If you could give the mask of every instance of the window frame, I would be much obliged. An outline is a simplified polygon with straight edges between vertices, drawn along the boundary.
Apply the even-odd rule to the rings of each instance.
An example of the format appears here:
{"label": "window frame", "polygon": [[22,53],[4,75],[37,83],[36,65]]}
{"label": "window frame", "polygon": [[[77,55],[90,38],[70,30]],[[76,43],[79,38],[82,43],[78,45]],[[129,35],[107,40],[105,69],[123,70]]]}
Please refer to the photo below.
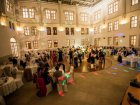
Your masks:
{"label": "window frame", "polygon": [[134,28],[138,27],[138,16],[131,16],[130,19],[130,28]]}
{"label": "window frame", "polygon": [[66,10],[65,12],[64,10],[64,15],[65,21],[74,21],[74,11],[70,11]]}
{"label": "window frame", "polygon": [[[58,40],[53,40],[54,49],[55,48],[59,47],[58,46]],[[56,41],[57,44],[55,44]],[[56,47],[56,45],[57,45],[57,46]]]}
{"label": "window frame", "polygon": [[52,27],[46,27],[47,31],[47,35],[52,35],[51,28]]}
{"label": "window frame", "polygon": [[129,39],[130,37],[130,44],[129,42],[130,46],[136,46],[137,44],[137,35],[130,35]]}
{"label": "window frame", "polygon": [[131,6],[133,6],[139,3],[139,0],[131,0]]}
{"label": "window frame", "polygon": [[[32,49],[32,42],[30,41],[26,41],[26,47],[29,51],[30,50]],[[29,48],[29,44],[30,42],[30,46],[31,48]]]}
{"label": "window frame", "polygon": [[108,5],[108,15],[112,14],[119,11],[119,0],[117,0],[113,2]]}
{"label": "window frame", "polygon": [[26,26],[24,26],[24,35],[26,36],[30,36],[30,27]]}
{"label": "window frame", "polygon": [[108,24],[108,32],[114,31],[113,30],[113,24],[114,23],[110,22]]}
{"label": "window frame", "polygon": [[114,45],[118,46],[119,40],[118,36],[114,36],[116,37],[113,37],[113,45]]}
{"label": "window frame", "polygon": [[27,19],[35,19],[35,8],[32,8],[22,7],[22,18]]}
{"label": "window frame", "polygon": [[33,47],[34,49],[38,49],[38,42],[39,41],[35,40],[33,42]]}
{"label": "window frame", "polygon": [[36,37],[37,33],[37,27],[33,26],[31,28],[31,35],[35,35]]}
{"label": "window frame", "polygon": [[48,40],[47,42],[48,44],[48,48],[52,48],[52,40]]}
{"label": "window frame", "polygon": [[45,16],[47,20],[56,20],[56,15],[57,11],[53,9],[46,9],[45,12]]}
{"label": "window frame", "polygon": [[94,20],[96,21],[100,19],[101,19],[101,10],[99,10],[95,12],[94,15]]}
{"label": "window frame", "polygon": [[116,30],[114,31],[119,30],[119,21],[117,20],[115,21],[114,22],[114,30]]}
{"label": "window frame", "polygon": [[80,21],[83,22],[88,22],[88,13],[82,12],[80,14]]}

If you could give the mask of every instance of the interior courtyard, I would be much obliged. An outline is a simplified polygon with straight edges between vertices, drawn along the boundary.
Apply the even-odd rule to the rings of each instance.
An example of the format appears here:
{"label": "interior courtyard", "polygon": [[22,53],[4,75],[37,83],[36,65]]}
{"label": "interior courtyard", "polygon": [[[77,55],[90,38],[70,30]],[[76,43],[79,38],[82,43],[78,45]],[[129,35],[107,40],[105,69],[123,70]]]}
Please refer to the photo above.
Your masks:
{"label": "interior courtyard", "polygon": [[0,105],[44,105],[48,104],[55,105],[133,105],[140,105],[140,0],[0,0]]}

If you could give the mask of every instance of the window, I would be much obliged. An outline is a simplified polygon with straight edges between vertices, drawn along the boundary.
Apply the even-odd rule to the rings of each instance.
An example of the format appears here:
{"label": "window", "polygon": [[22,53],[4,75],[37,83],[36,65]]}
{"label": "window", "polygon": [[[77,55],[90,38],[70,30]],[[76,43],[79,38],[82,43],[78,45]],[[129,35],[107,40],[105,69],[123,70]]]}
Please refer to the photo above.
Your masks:
{"label": "window", "polygon": [[29,9],[29,18],[34,18],[35,16],[35,14],[34,9]]}
{"label": "window", "polygon": [[113,4],[110,4],[108,8],[108,13],[111,14],[113,13]]}
{"label": "window", "polygon": [[115,21],[114,24],[114,30],[118,30],[119,25],[119,21]]}
{"label": "window", "polygon": [[119,7],[118,1],[115,1],[114,4],[114,10],[113,8],[114,12],[116,12],[118,11],[118,5]]}
{"label": "window", "polygon": [[15,25],[16,24],[12,23],[12,29],[15,30]]}
{"label": "window", "polygon": [[95,21],[100,19],[101,17],[101,10],[99,10],[95,12],[94,19]]}
{"label": "window", "polygon": [[108,23],[108,31],[112,31],[113,29],[113,24],[112,23]]}
{"label": "window", "polygon": [[6,0],[6,10],[9,12],[13,12],[13,5],[10,1],[12,0]]}
{"label": "window", "polygon": [[74,16],[73,12],[69,12],[69,20],[72,21],[75,19],[73,18]]}
{"label": "window", "polygon": [[12,29],[12,24],[10,20],[9,23],[9,28]]}
{"label": "window", "polygon": [[70,40],[68,39],[66,43],[67,46],[70,46]]}
{"label": "window", "polygon": [[109,3],[108,10],[108,14],[111,14],[117,12],[119,8],[119,3],[120,2],[116,1],[114,2],[110,4]]}
{"label": "window", "polygon": [[38,41],[33,41],[33,48],[36,49],[38,48]]}
{"label": "window", "polygon": [[88,14],[86,13],[81,13],[80,16],[81,18],[81,22],[87,22],[88,20]]}
{"label": "window", "polygon": [[85,31],[84,33],[84,28],[81,28],[81,35],[84,35]]}
{"label": "window", "polygon": [[73,46],[75,45],[75,40],[73,39],[72,38],[70,43],[72,47]]}
{"label": "window", "polygon": [[136,46],[136,39],[137,41],[136,35],[132,35],[131,37],[130,35],[130,46]]}
{"label": "window", "polygon": [[94,41],[94,45],[99,46],[100,42],[100,38],[95,38]]}
{"label": "window", "polygon": [[89,42],[87,38],[85,39],[85,43],[83,44],[88,45]]}
{"label": "window", "polygon": [[98,43],[98,39],[96,37],[94,40],[94,45],[96,45],[97,47]]}
{"label": "window", "polygon": [[46,19],[51,19],[51,11],[50,10],[46,10]]}
{"label": "window", "polygon": [[37,28],[35,27],[31,27],[31,35],[37,35]]}
{"label": "window", "polygon": [[81,35],[85,35],[89,34],[89,29],[87,28],[81,28]]}
{"label": "window", "polygon": [[56,11],[54,10],[46,10],[46,19],[53,20],[57,19],[56,18]]}
{"label": "window", "polygon": [[35,10],[32,8],[23,8],[23,13],[22,11],[23,15],[23,18],[35,18]]}
{"label": "window", "polygon": [[98,29],[100,34],[102,31],[102,26],[100,25]]}
{"label": "window", "polygon": [[85,34],[89,34],[89,29],[87,28],[85,28]]}
{"label": "window", "polygon": [[97,34],[98,32],[98,27],[94,27],[94,34]]}
{"label": "window", "polygon": [[52,48],[52,41],[50,40],[48,40],[48,48]]}
{"label": "window", "polygon": [[23,18],[28,18],[28,9],[27,8],[23,8]]}
{"label": "window", "polygon": [[51,11],[51,19],[55,20],[56,18],[56,11],[52,10],[54,11]]}
{"label": "window", "polygon": [[57,27],[53,27],[53,35],[57,35]]}
{"label": "window", "polygon": [[134,28],[138,26],[138,17],[136,16],[132,16],[131,19],[131,28]]}
{"label": "window", "polygon": [[32,41],[26,41],[26,48],[28,49],[32,49],[31,42]]}
{"label": "window", "polygon": [[56,39],[54,42],[54,47],[58,47],[58,41]]}
{"label": "window", "polygon": [[18,50],[16,41],[13,37],[12,39],[11,37],[10,42],[12,54],[14,56],[18,56]]}
{"label": "window", "polygon": [[26,36],[30,35],[30,31],[29,27],[25,26],[24,29],[24,35],[28,35]]}
{"label": "window", "polygon": [[66,35],[69,35],[70,31],[69,33],[69,28],[67,26],[65,29]]}
{"label": "window", "polygon": [[51,35],[51,27],[47,27],[47,35]]}
{"label": "window", "polygon": [[110,37],[108,37],[108,45],[112,45],[111,42],[112,38]]}
{"label": "window", "polygon": [[74,35],[74,28],[71,28],[71,35]]}
{"label": "window", "polygon": [[9,22],[9,27],[11,30],[15,30],[15,27],[14,22],[13,24],[10,20]]}
{"label": "window", "polygon": [[114,45],[118,45],[118,37],[114,37]]}
{"label": "window", "polygon": [[84,39],[81,39],[81,45],[84,46]]}
{"label": "window", "polygon": [[73,21],[74,19],[74,13],[69,11],[65,11],[64,16],[65,14],[65,20],[68,21]]}
{"label": "window", "polygon": [[135,5],[138,4],[139,0],[132,0],[131,3],[131,5]]}

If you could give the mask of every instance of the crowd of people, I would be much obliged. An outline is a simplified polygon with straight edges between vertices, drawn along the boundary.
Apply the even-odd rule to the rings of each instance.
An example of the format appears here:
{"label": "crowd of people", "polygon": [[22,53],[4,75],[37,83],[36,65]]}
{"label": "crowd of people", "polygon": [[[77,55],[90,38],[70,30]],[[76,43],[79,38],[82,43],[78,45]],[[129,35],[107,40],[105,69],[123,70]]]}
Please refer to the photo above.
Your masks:
{"label": "crowd of people", "polygon": [[[69,65],[74,67],[75,69],[82,64],[83,60],[83,59],[87,59],[88,65],[89,63],[89,68],[92,69],[96,70],[97,68],[102,69],[105,67],[106,55],[112,56],[117,55],[118,57],[118,62],[121,63],[122,63],[122,56],[126,57],[133,54],[136,55],[138,54],[137,50],[133,47],[128,48],[124,47],[119,48],[109,47],[102,47],[88,46],[84,48],[83,47],[73,48],[75,47],[69,48],[67,47],[59,48],[55,50],[51,50],[35,51],[26,52],[25,55],[19,59],[15,58],[17,57],[9,58],[9,61],[13,62],[14,67],[15,66],[18,65],[24,69],[24,70],[30,65],[37,65],[37,71],[34,75],[34,82],[36,83],[38,78],[42,78],[44,81],[45,85],[51,84],[54,89],[57,83],[58,85],[59,77],[60,77],[65,75],[66,69],[66,65],[70,64]],[[49,70],[53,68],[54,70],[53,75],[50,74]]]}

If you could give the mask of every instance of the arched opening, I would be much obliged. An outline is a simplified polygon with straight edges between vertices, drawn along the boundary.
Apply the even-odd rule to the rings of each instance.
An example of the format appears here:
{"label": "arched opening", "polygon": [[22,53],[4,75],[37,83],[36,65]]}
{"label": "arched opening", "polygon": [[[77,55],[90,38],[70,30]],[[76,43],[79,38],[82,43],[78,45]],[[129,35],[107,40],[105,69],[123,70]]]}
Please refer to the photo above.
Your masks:
{"label": "arched opening", "polygon": [[11,37],[10,42],[11,47],[12,55],[17,57],[18,55],[18,49],[16,40],[13,38],[12,39]]}

